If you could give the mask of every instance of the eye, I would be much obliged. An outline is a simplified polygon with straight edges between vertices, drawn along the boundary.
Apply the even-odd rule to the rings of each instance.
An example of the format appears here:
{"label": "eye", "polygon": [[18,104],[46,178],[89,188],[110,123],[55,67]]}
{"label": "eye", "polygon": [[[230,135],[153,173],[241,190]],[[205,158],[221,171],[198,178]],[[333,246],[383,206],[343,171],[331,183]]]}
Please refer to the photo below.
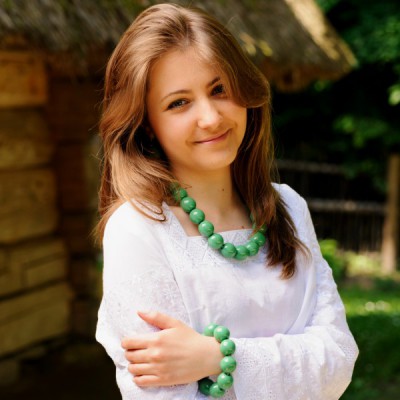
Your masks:
{"label": "eye", "polygon": [[225,88],[223,84],[219,84],[215,86],[212,91],[212,95],[215,95],[226,94]]}
{"label": "eye", "polygon": [[188,101],[183,99],[179,99],[170,103],[167,108],[168,110],[182,107],[188,103]]}

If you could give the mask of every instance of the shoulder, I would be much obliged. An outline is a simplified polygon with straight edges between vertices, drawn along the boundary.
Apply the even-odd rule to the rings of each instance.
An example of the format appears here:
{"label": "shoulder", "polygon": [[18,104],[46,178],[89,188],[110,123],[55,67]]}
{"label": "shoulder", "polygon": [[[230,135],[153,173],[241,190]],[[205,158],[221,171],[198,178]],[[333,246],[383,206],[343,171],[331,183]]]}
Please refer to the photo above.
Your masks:
{"label": "shoulder", "polygon": [[106,223],[103,242],[111,237],[119,237],[123,235],[135,236],[144,239],[149,236],[154,235],[154,225],[160,223],[147,217],[139,211],[137,207],[135,207],[133,203],[127,201],[120,205],[111,215]]}
{"label": "shoulder", "polygon": [[304,198],[289,186],[285,184],[273,184],[274,188],[279,194],[286,208],[289,213],[296,228],[297,233],[299,237],[306,245],[310,245],[310,240],[315,241],[316,239],[315,232],[310,213],[307,203]]}
{"label": "shoulder", "polygon": [[142,276],[146,273],[152,273],[155,271],[161,271],[160,266],[166,266],[164,249],[160,244],[159,231],[155,226],[158,222],[152,220],[141,213],[134,205],[129,202],[125,202],[116,208],[108,220],[106,225],[102,243],[103,257],[103,273],[104,287],[108,290],[120,289],[125,282],[129,284],[133,281],[135,277]]}
{"label": "shoulder", "polygon": [[275,184],[274,182],[273,187],[277,192],[292,220],[296,228],[297,232],[299,236],[303,236],[309,217],[309,213],[308,206],[304,198],[292,188],[286,184]]}
{"label": "shoulder", "polygon": [[273,183],[273,187],[283,201],[288,210],[290,214],[301,212],[303,213],[305,208],[307,208],[307,204],[303,197],[288,185],[286,184],[281,184]]}

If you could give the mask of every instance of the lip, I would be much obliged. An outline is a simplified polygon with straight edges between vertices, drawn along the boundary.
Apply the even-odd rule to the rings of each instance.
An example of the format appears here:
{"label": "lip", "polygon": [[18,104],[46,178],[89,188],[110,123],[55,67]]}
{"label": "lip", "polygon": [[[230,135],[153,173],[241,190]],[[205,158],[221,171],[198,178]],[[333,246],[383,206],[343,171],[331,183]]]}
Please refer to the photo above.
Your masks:
{"label": "lip", "polygon": [[230,130],[229,128],[228,130],[224,132],[209,138],[203,140],[197,141],[194,143],[201,144],[210,144],[219,142],[225,139],[227,136]]}

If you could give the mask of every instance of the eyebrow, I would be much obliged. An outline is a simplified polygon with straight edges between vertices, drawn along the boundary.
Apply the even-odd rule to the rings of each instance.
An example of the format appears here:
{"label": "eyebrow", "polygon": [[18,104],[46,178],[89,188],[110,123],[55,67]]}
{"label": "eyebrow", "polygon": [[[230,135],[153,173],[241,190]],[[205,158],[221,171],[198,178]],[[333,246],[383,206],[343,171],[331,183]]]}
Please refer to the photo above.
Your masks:
{"label": "eyebrow", "polygon": [[[162,98],[161,101],[163,101],[167,98],[173,95],[180,94],[186,94],[190,92],[190,90],[186,89],[181,89],[171,92]],[[213,85],[217,82],[221,80],[221,78],[219,77],[217,77],[212,80],[212,81],[208,83],[206,87],[208,88]]]}

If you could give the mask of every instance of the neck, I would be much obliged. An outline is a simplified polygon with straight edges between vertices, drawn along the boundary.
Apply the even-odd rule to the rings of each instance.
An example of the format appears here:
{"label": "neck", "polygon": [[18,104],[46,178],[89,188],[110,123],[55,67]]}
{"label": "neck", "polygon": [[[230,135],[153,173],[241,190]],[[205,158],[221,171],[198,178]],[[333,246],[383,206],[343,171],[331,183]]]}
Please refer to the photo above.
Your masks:
{"label": "neck", "polygon": [[222,210],[228,206],[235,204],[237,194],[233,184],[230,171],[225,170],[223,171],[213,171],[206,174],[203,172],[200,174],[194,174],[191,170],[189,174],[175,174],[182,185],[187,191],[189,195],[195,199],[197,203],[205,205],[212,204],[217,209]]}
{"label": "neck", "polygon": [[181,184],[186,190],[189,196],[195,199],[198,208],[204,211],[207,219],[211,220],[214,224],[222,229],[231,229],[251,226],[249,220],[247,208],[243,203],[233,184],[230,168],[224,170],[198,174],[192,172],[180,174],[174,173]]}

